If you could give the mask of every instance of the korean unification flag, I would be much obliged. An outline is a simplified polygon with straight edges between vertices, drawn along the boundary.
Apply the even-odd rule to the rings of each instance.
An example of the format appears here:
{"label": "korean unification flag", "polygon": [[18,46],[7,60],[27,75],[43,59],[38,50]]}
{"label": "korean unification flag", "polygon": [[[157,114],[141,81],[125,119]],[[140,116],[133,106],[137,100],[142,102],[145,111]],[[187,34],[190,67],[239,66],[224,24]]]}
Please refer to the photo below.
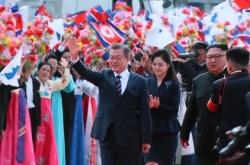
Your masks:
{"label": "korean unification flag", "polygon": [[21,61],[22,57],[22,48],[20,48],[19,52],[17,54],[8,65],[4,68],[0,74],[0,80],[3,84],[8,85],[14,86],[17,87],[19,86],[18,79],[18,78],[17,74],[20,68]]}

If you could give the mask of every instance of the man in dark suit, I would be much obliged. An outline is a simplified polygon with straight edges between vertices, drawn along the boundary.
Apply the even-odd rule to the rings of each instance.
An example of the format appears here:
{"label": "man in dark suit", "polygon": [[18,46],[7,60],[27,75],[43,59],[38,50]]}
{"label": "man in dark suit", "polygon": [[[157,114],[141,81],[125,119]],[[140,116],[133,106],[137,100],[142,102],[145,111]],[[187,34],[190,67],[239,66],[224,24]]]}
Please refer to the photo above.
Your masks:
{"label": "man in dark suit", "polygon": [[22,70],[22,78],[21,76],[22,87],[23,87],[25,91],[25,95],[27,102],[27,104],[29,111],[30,116],[32,133],[32,137],[34,145],[35,145],[36,134],[38,130],[41,125],[41,117],[40,100],[40,96],[39,92],[40,88],[40,83],[38,80],[31,76],[32,72],[33,72],[35,63],[34,63],[30,61],[29,62],[25,64]]}
{"label": "man in dark suit", "polygon": [[193,81],[193,87],[191,99],[190,104],[187,109],[182,126],[180,134],[181,143],[184,148],[187,148],[189,144],[188,143],[190,133],[195,123],[197,122],[196,134],[195,147],[196,161],[197,165],[210,165],[214,164],[217,160],[217,154],[213,152],[213,148],[215,144],[217,137],[215,131],[218,124],[218,120],[214,115],[214,117],[208,113],[207,107],[207,103],[211,95],[212,91],[212,85],[213,81],[223,77],[223,69],[226,64],[226,53],[228,49],[227,45],[221,44],[216,44],[208,46],[207,51],[206,57],[207,57],[206,61],[208,70],[209,71],[196,77]]}
{"label": "man in dark suit", "polygon": [[87,67],[79,60],[78,53],[79,52],[77,42],[75,38],[71,38],[68,45],[70,49],[72,66],[82,77],[95,85],[99,87],[99,104],[97,113],[93,125],[91,136],[92,137],[99,140],[100,142],[102,165],[135,165],[139,164],[141,152],[147,153],[150,148],[151,124],[151,120],[149,108],[149,95],[145,79],[137,74],[129,71],[127,68],[129,59],[130,50],[124,44],[115,44],[111,46],[110,53],[110,59],[111,69],[103,69],[99,72],[91,70]]}
{"label": "man in dark suit", "polygon": [[[211,96],[211,100],[209,101],[208,106],[209,110],[215,115],[220,114],[219,140],[217,144],[218,148],[224,148],[230,141],[227,136],[226,132],[238,126],[243,126],[247,124],[249,112],[247,108],[247,103],[245,98],[248,91],[250,91],[250,78],[248,69],[249,59],[249,53],[245,48],[236,47],[238,48],[233,48],[228,51],[226,55],[227,61],[227,68],[229,75],[226,80],[224,91],[221,101],[221,105],[219,106],[220,103],[218,95],[220,87],[220,81],[213,82],[213,92]],[[244,165],[248,163],[248,162],[240,162],[236,165]]]}

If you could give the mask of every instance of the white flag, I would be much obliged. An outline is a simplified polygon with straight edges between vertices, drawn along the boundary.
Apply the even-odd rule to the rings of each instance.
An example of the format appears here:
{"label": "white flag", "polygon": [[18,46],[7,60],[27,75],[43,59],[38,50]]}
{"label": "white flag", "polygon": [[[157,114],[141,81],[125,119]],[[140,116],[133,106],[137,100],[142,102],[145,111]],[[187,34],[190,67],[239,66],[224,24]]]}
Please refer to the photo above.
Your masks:
{"label": "white flag", "polygon": [[22,57],[22,48],[20,48],[18,53],[17,54],[8,65],[4,68],[0,74],[0,80],[3,84],[8,85],[14,86],[17,87],[19,86],[18,79],[18,78],[17,74],[20,68],[21,61]]}
{"label": "white flag", "polygon": [[175,40],[175,39],[172,34],[167,28],[163,26],[159,23],[156,20],[152,26],[148,33],[146,37],[145,45],[149,46],[153,46],[158,48],[161,49],[162,49],[168,45],[174,42]]}

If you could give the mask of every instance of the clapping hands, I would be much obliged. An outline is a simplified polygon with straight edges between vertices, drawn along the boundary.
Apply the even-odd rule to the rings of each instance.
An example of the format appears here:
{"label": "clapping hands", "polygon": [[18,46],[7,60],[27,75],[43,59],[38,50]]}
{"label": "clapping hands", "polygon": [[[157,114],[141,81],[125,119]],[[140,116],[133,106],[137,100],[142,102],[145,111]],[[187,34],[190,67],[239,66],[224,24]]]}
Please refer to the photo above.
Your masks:
{"label": "clapping hands", "polygon": [[153,97],[151,94],[150,97],[150,105],[149,105],[151,110],[151,108],[159,108],[160,102],[159,97]]}

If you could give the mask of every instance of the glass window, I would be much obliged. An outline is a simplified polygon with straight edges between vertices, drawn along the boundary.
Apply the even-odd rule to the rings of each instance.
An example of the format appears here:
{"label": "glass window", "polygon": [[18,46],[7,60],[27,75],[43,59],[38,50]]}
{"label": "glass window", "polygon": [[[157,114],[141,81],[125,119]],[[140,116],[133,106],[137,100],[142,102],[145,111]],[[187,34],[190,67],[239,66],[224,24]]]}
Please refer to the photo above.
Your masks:
{"label": "glass window", "polygon": [[203,12],[204,10],[204,4],[200,3],[190,3],[189,1],[188,5],[191,6],[197,7],[201,9]]}
{"label": "glass window", "polygon": [[[46,3],[46,8],[49,14],[53,16],[55,18],[57,18],[61,16],[62,8],[62,0],[47,0]],[[19,2],[19,6],[23,6],[25,5],[29,6],[29,21],[32,21],[34,18],[35,13],[37,9],[41,4],[42,6],[43,1],[41,0],[20,0]]]}
{"label": "glass window", "polygon": [[22,4],[23,3],[36,2],[37,3],[40,1],[38,0],[21,0]]}

